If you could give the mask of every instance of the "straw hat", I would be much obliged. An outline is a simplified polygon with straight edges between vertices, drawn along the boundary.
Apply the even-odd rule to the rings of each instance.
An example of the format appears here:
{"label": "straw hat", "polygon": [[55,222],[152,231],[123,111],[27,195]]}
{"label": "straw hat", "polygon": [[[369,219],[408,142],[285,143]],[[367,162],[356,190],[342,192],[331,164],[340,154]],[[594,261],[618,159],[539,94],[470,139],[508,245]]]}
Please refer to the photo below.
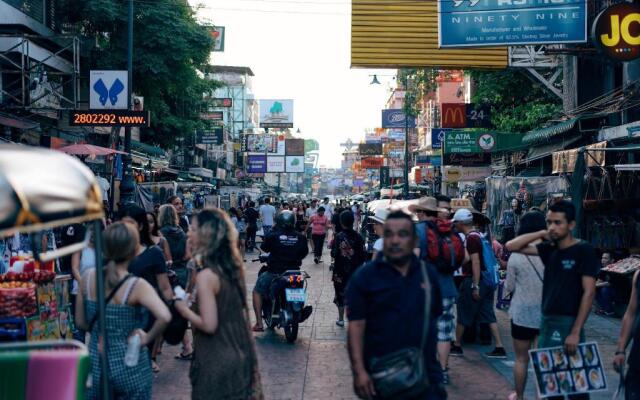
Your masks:
{"label": "straw hat", "polygon": [[423,197],[419,199],[418,204],[413,204],[409,205],[408,210],[413,213],[420,210],[420,211],[443,212],[448,212],[448,210],[437,207],[437,199],[434,197]]}

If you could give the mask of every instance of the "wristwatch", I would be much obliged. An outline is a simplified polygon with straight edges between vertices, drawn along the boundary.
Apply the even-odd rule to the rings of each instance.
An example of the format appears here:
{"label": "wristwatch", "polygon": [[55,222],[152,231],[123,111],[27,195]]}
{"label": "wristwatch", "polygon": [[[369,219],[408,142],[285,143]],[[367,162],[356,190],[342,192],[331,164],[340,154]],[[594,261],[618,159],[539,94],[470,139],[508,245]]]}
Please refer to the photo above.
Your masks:
{"label": "wristwatch", "polygon": [[471,288],[473,290],[479,290],[479,284],[473,283],[472,281]]}

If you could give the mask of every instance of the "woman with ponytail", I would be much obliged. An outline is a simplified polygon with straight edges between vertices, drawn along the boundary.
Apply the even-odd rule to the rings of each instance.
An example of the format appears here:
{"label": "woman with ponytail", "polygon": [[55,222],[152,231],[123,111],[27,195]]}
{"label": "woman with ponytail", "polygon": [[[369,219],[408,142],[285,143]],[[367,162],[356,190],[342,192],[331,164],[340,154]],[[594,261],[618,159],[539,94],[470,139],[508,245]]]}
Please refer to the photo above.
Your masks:
{"label": "woman with ponytail", "polygon": [[195,298],[192,310],[185,301],[176,301],[175,306],[182,316],[191,322],[194,333],[194,343],[195,351],[190,372],[193,400],[205,399],[209,400],[222,399],[229,400],[262,399],[262,395],[254,341],[250,329],[242,262],[238,246],[238,233],[228,216],[220,209],[204,209],[193,219],[188,235],[193,248],[193,253],[199,265],[194,292]]}
{"label": "woman with ponytail", "polygon": [[[105,293],[100,295],[107,297],[106,312],[106,341],[108,348],[102,349],[107,355],[109,370],[109,378],[114,399],[151,399],[151,387],[152,381],[151,362],[146,345],[153,342],[162,332],[171,319],[171,314],[154,289],[148,282],[129,274],[128,266],[135,257],[139,244],[139,236],[135,225],[117,221],[104,231],[104,250],[107,263],[105,270]],[[99,336],[97,321],[97,307],[95,287],[95,268],[85,272],[80,281],[76,312],[76,322],[79,328],[90,332],[91,336],[90,349],[93,386],[88,390],[88,399],[96,399],[100,397],[100,381],[101,370],[99,358],[99,348],[104,342]],[[129,338],[139,334],[140,342],[140,354],[137,364],[133,366],[125,366],[125,357]],[[144,326],[141,308],[147,309],[153,316],[155,323],[146,331],[140,328]]]}

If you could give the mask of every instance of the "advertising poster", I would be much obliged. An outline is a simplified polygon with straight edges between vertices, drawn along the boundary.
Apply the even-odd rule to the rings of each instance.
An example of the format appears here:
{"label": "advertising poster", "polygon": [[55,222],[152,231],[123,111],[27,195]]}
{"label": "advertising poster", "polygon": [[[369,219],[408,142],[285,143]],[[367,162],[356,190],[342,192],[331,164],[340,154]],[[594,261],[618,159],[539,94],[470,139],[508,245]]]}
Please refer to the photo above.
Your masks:
{"label": "advertising poster", "polygon": [[267,172],[267,155],[248,155],[247,160],[247,173],[263,173]]}
{"label": "advertising poster", "polygon": [[224,52],[225,36],[225,26],[210,26],[209,29],[211,36],[214,41],[214,45],[213,50],[215,52]]}
{"label": "advertising poster", "polygon": [[405,112],[401,109],[387,109],[382,111],[382,128],[416,128],[416,122],[414,117],[409,117],[407,122],[405,124]]}
{"label": "advertising poster", "polygon": [[272,144],[271,136],[267,135],[259,134],[245,134],[243,138],[242,149],[243,151],[251,153],[265,153],[271,148]]}
{"label": "advertising poster", "polygon": [[287,155],[285,158],[286,164],[285,168],[285,172],[290,173],[304,173],[304,156],[291,156]]}
{"label": "advertising poster", "polygon": [[515,1],[502,1],[494,2],[475,0],[463,1],[438,0],[439,47],[471,47],[505,45],[526,45],[552,43],[582,43],[587,41],[587,0],[537,2]]}
{"label": "advertising poster", "polygon": [[534,369],[539,396],[543,398],[551,396],[563,396],[573,394],[581,394],[607,390],[607,381],[597,343],[593,342],[578,345],[578,351],[572,356],[568,356],[565,352],[563,346],[530,350],[530,354]]}
{"label": "advertising poster", "polygon": [[259,107],[260,111],[259,124],[261,128],[293,128],[293,100],[259,100]]}
{"label": "advertising poster", "polygon": [[267,170],[266,172],[274,173],[281,172],[285,172],[285,157],[283,156],[267,156],[267,160],[266,164],[267,166]]}

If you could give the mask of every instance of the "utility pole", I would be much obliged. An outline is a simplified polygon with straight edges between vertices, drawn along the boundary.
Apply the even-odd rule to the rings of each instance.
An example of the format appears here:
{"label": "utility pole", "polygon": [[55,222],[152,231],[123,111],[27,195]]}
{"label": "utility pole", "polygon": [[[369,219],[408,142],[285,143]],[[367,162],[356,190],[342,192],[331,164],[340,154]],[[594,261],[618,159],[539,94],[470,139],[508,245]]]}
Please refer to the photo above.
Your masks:
{"label": "utility pole", "polygon": [[[120,187],[121,203],[126,204],[134,201],[134,192],[135,188],[133,180],[131,164],[131,127],[125,127],[124,150],[126,154],[123,158],[123,179]],[[132,90],[133,80],[132,76],[133,68],[133,0],[128,0],[128,43],[127,66],[128,73],[127,98],[127,109],[131,111],[132,105]]]}
{"label": "utility pole", "polygon": [[404,181],[403,192],[403,196],[405,200],[408,199],[409,191],[408,173],[409,163],[409,126],[408,122],[409,114],[409,105],[407,101],[408,87],[408,74],[405,74],[404,79],[404,90],[405,92],[404,101],[405,137],[405,141],[404,164],[403,177]]}

